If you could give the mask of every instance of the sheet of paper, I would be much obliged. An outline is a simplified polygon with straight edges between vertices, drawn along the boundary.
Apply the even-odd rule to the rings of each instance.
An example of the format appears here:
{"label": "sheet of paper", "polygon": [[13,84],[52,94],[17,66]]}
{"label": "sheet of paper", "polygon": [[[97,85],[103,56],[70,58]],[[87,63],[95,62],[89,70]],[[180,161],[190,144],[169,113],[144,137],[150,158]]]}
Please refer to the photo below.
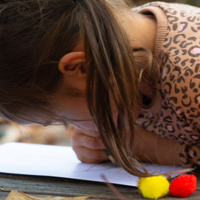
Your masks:
{"label": "sheet of paper", "polygon": [[[124,170],[120,167],[117,167],[110,163],[94,164],[89,164],[81,163],[77,158],[74,152],[71,147],[48,145],[29,144],[21,143],[8,143],[6,144],[0,145],[1,158],[0,161],[0,173],[6,173],[28,175],[44,176],[57,177],[67,178],[100,182],[104,182],[101,177],[102,173],[108,180],[108,181],[114,184],[118,184],[132,186],[137,186],[138,177],[129,174]],[[163,173],[180,170],[184,168],[181,167],[167,166],[156,165],[152,164],[143,164],[146,169],[150,172]]]}

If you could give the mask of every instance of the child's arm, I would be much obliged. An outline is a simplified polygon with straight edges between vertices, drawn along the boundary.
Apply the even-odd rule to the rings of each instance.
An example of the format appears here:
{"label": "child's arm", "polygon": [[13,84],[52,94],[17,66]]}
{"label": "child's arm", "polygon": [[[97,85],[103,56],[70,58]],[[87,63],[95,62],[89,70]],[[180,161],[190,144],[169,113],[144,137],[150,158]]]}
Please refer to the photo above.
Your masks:
{"label": "child's arm", "polygon": [[[179,155],[179,151],[180,143],[176,142],[169,139],[163,138],[149,131],[144,129],[140,126],[136,124],[135,125],[134,144],[133,149],[134,147],[133,153],[134,157],[136,157],[139,161],[144,162],[177,165],[181,165]],[[89,130],[80,130],[75,127],[71,139],[72,147],[80,161],[88,163],[99,163],[108,160],[108,158],[104,150],[105,148],[101,140],[97,131]]]}
{"label": "child's arm", "polygon": [[163,138],[147,130],[136,124],[135,123],[135,128],[133,153],[135,157],[139,159],[139,161],[144,162],[175,165],[181,165],[179,155],[179,151],[180,145],[178,142],[165,138]]}

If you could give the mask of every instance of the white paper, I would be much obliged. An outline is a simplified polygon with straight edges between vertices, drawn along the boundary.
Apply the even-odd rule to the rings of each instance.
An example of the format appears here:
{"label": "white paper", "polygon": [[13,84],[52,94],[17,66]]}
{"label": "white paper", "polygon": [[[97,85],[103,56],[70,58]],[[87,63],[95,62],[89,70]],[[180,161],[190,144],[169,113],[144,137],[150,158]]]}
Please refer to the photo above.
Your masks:
{"label": "white paper", "polygon": [[[71,147],[58,146],[50,145],[28,144],[22,143],[8,143],[6,144],[0,145],[0,152],[1,156],[0,161],[0,173],[6,173],[27,175],[44,176],[57,177],[74,179],[85,180],[91,181],[104,182],[101,176],[102,174],[107,178],[110,183],[116,184],[132,186],[137,186],[138,177],[131,175],[124,170],[120,167],[117,167],[110,163],[95,164],[91,164],[81,163],[77,158],[74,152]],[[156,172],[156,174],[169,172],[173,171],[182,170],[182,167],[166,166],[157,165],[151,164],[142,164],[149,172]],[[179,174],[175,174],[174,176]]]}

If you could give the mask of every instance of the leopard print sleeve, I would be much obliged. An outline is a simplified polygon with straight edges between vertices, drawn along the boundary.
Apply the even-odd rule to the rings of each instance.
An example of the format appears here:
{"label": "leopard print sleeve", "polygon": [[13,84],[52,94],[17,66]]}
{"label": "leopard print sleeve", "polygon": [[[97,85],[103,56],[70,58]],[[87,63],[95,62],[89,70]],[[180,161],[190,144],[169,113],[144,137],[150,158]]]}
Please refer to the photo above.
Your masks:
{"label": "leopard print sleeve", "polygon": [[[172,4],[157,2],[153,2],[147,5],[148,8],[152,6],[160,8],[165,14],[167,21],[166,34],[163,42],[159,50],[160,54],[160,58],[162,62],[161,67],[161,73],[160,88],[159,92],[161,96],[161,107],[160,112],[156,113],[147,112],[143,114],[143,116],[138,119],[137,123],[152,132],[164,138],[168,138],[176,141],[180,143],[180,150],[179,154],[182,165],[186,167],[191,167],[200,166],[200,36],[200,8],[179,4]],[[157,19],[159,21],[158,16]]]}
{"label": "leopard print sleeve", "polygon": [[[165,12],[168,18],[168,32],[162,48],[167,56],[167,60],[162,69],[162,92],[165,98],[167,104],[171,112],[171,117],[174,119],[172,124],[167,125],[168,132],[173,132],[175,129],[174,136],[180,143],[180,150],[179,154],[182,165],[186,167],[194,167],[200,165],[200,36],[199,38],[200,30],[200,9],[198,8],[187,6],[178,6],[174,5],[171,7],[166,8]],[[166,113],[164,108],[162,113]]]}

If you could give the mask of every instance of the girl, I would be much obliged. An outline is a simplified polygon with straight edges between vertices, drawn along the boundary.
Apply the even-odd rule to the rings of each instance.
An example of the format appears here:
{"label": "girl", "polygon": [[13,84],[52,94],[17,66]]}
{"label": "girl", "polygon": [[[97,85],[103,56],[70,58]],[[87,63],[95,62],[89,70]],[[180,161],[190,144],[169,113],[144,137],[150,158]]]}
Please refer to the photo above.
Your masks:
{"label": "girl", "polygon": [[82,162],[101,162],[108,159],[104,148],[130,173],[139,176],[149,176],[145,169],[141,169],[138,161],[179,165],[194,167],[200,165],[200,120],[199,67],[200,43],[199,39],[200,19],[200,10],[190,6],[157,2],[147,4],[142,7],[133,9],[129,1],[117,0],[2,0],[0,4],[0,106],[1,117],[20,124],[39,124],[48,125],[56,123],[72,123],[75,127],[71,145]]}

